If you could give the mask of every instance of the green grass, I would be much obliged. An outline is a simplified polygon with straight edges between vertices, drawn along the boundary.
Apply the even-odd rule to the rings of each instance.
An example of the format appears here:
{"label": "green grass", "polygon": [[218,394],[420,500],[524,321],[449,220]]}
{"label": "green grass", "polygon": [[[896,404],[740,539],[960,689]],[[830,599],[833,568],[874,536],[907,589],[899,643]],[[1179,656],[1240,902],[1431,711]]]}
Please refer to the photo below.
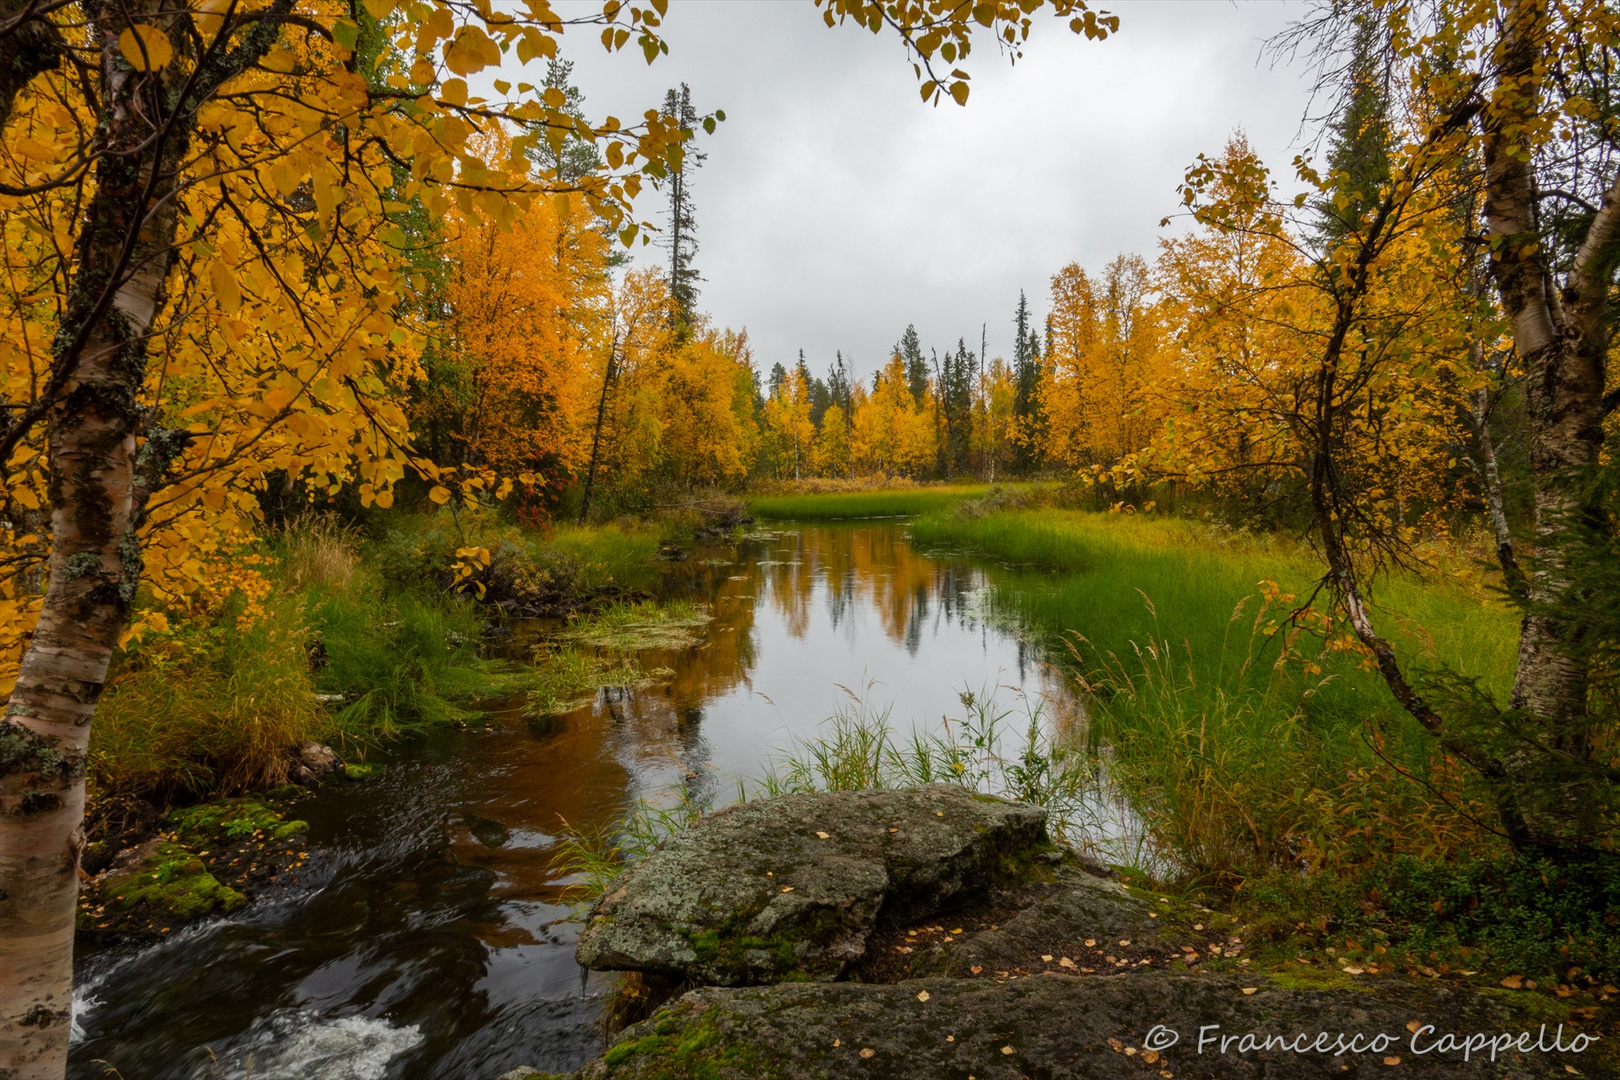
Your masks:
{"label": "green grass", "polygon": [[[1100,650],[1120,653],[1155,636],[1193,654],[1195,668],[1212,672],[1229,640],[1228,623],[1243,597],[1258,597],[1261,580],[1272,579],[1287,593],[1304,600],[1322,571],[1309,549],[1283,540],[1225,532],[1191,521],[1043,508],[977,517],[945,514],[926,515],[912,525],[913,538],[921,546],[984,555],[1005,565],[993,572],[998,603],[1036,629],[1050,633],[1077,630]],[[1439,581],[1424,582],[1404,575],[1379,582],[1376,593],[1384,632],[1396,640],[1405,658],[1427,664],[1446,663],[1485,682],[1500,697],[1510,684],[1516,656],[1517,613],[1475,591]],[[1382,684],[1376,677],[1344,670],[1342,664],[1333,671],[1345,685],[1327,696],[1346,704],[1378,699]]]}
{"label": "green grass", "polygon": [[980,497],[990,491],[990,486],[981,483],[843,492],[751,496],[746,502],[753,516],[764,519],[807,521],[912,516],[937,512],[963,500]]}

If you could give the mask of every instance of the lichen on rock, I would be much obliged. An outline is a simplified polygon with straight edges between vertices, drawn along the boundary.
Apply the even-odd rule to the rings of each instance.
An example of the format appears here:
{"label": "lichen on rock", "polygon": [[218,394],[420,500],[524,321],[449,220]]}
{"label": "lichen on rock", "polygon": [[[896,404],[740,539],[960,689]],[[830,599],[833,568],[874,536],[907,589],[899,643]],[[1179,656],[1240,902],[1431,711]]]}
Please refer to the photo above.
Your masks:
{"label": "lichen on rock", "polygon": [[1039,807],[976,797],[958,786],[936,785],[919,790],[792,795],[729,807],[703,819],[629,871],[594,907],[577,949],[581,964],[599,970],[630,970],[721,985],[738,985],[796,978],[835,979],[863,957],[869,935],[880,918],[895,921],[923,917],[987,890],[1016,872],[1033,849],[1047,844],[1044,812]]}

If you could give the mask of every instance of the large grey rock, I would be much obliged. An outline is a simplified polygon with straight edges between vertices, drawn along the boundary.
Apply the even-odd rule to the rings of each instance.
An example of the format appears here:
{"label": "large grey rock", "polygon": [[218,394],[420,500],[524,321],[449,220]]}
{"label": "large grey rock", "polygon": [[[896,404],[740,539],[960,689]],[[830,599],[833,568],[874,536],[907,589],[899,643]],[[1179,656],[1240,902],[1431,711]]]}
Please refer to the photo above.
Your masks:
{"label": "large grey rock", "polygon": [[[579,1080],[711,1077],[729,1080],[877,1078],[1041,1080],[1200,1080],[1341,1080],[1348,1078],[1434,1077],[1448,1080],[1617,1075],[1600,1042],[1581,1053],[1508,1050],[1500,1053],[1435,1049],[1442,1033],[1511,1033],[1552,1046],[1557,1025],[1509,1000],[1443,984],[1419,985],[1396,980],[1354,989],[1311,989],[1281,985],[1263,975],[1141,973],[1117,979],[1048,974],[1010,980],[926,979],[887,985],[839,983],[696,989],[620,1035],[606,1055],[579,1073]],[[1148,1040],[1158,1025],[1180,1034],[1174,1046]],[[1304,1050],[1255,1048],[1269,1036],[1277,1036]],[[1218,1040],[1199,1049],[1200,1027],[1206,1037],[1234,1036],[1223,1053]],[[1566,1052],[1578,1030],[1566,1023],[1560,1036]],[[1341,1032],[1350,1048],[1334,1054]],[[1313,1049],[1324,1032],[1326,1051]]]}
{"label": "large grey rock", "polygon": [[1040,961],[1041,955],[1075,958],[1066,968],[1086,968],[1088,973],[1111,974],[1133,969],[1129,961],[1116,964],[1115,956],[1164,962],[1184,940],[1198,940],[1144,898],[1134,895],[1116,879],[1085,868],[1074,857],[1063,857],[1048,866],[1042,859],[1028,876],[1000,888],[985,906],[995,926],[979,928],[962,936],[924,934],[919,938],[890,933],[880,946],[892,949],[901,946],[905,954],[872,973],[889,976],[869,982],[939,975],[967,976],[979,972],[1033,973],[1051,966]]}
{"label": "large grey rock", "polygon": [[633,970],[721,986],[768,982],[788,977],[835,978],[865,954],[867,940],[879,918],[894,922],[924,918],[1024,873],[1033,850],[1046,845],[1044,811],[1036,807],[977,796],[949,784],[917,790],[794,795],[734,806],[710,815],[633,868],[595,905],[577,948],[579,963],[596,970]]}

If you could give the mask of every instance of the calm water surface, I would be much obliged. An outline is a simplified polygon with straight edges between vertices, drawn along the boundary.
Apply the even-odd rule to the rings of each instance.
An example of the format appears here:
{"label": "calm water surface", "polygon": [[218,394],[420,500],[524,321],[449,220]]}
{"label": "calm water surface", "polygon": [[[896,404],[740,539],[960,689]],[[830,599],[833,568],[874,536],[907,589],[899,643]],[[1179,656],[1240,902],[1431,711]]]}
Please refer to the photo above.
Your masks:
{"label": "calm water surface", "polygon": [[637,800],[682,788],[711,806],[734,800],[739,780],[759,777],[794,739],[808,737],[854,694],[876,709],[892,704],[892,722],[901,729],[961,716],[960,690],[992,691],[1010,708],[1021,693],[1061,715],[1068,705],[1064,687],[1014,631],[986,616],[988,581],[971,561],[918,553],[900,523],[782,528],[679,564],[666,579],[665,594],[701,601],[714,615],[699,644],[685,651],[646,651],[641,664],[673,672],[656,687],[602,691],[593,703],[548,724],[527,724],[512,707],[490,732],[444,732],[399,751],[381,781],[325,788],[291,810],[310,822],[308,872],[288,891],[144,949],[87,956],[81,963],[72,1078],[88,1080],[115,1068],[125,1080],[198,1080],[221,1077],[267,1080],[491,1080],[518,1064],[565,1072],[599,1051],[597,1016],[609,979],[583,971],[572,959],[576,928],[550,864],[564,821],[587,830],[604,825]]}

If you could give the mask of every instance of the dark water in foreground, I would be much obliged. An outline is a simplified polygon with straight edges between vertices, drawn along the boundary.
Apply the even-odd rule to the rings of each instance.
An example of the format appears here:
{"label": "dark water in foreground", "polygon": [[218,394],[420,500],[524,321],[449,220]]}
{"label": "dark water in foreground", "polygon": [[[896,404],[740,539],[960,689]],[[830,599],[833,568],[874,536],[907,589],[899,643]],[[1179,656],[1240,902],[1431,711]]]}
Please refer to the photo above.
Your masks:
{"label": "dark water in foreground", "polygon": [[678,566],[666,582],[666,593],[702,601],[715,617],[691,649],[645,653],[642,666],[672,671],[652,689],[607,691],[554,724],[532,725],[511,708],[492,732],[443,732],[401,750],[378,782],[332,786],[291,811],[310,822],[308,869],[299,883],[233,917],[193,927],[150,947],[87,957],[81,965],[72,1078],[87,1080],[115,1067],[125,1080],[491,1080],[512,1067],[571,1070],[600,1049],[596,1017],[609,979],[582,971],[573,961],[574,926],[550,862],[564,821],[587,830],[605,824],[635,801],[682,787],[704,803],[735,799],[739,779],[759,777],[795,738],[809,736],[854,693],[876,709],[892,703],[894,726],[931,725],[962,714],[957,692],[995,690],[1009,708],[1019,692],[1065,710],[1064,688],[1013,631],[985,617],[988,582],[968,561],[916,553],[900,523],[792,528],[762,534]]}

